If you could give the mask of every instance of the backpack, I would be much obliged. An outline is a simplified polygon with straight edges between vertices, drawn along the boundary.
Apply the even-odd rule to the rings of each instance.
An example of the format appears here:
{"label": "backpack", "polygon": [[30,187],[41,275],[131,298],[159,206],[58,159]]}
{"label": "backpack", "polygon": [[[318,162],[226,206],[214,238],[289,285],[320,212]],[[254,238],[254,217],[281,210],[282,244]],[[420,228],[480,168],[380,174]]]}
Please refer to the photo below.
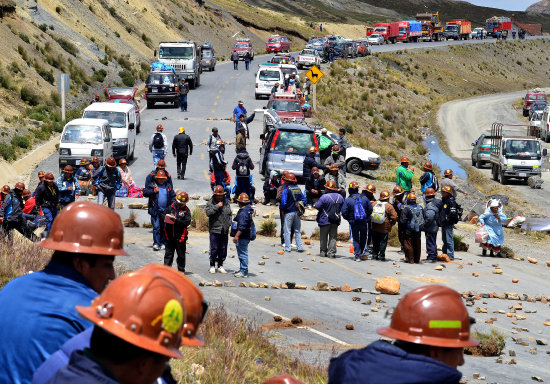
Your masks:
{"label": "backpack", "polygon": [[452,224],[455,224],[459,222],[462,218],[463,213],[463,209],[461,205],[455,202],[455,206],[454,207],[450,207],[449,211],[449,215],[448,219],[450,220]]}
{"label": "backpack", "polygon": [[407,229],[412,232],[419,232],[423,230],[424,226],[424,219],[423,212],[422,208],[418,205],[414,206],[408,206],[409,211],[411,212],[412,216],[410,220],[407,224]]}
{"label": "backpack", "polygon": [[354,220],[357,221],[365,221],[366,217],[366,213],[362,203],[362,199],[360,196],[359,198],[355,198],[354,207]]}
{"label": "backpack", "polygon": [[296,196],[294,193],[295,190],[299,191],[300,195],[302,191],[296,188],[292,189],[293,188],[289,188],[289,189],[294,201],[296,209],[296,211],[299,217],[303,216],[305,212],[305,207],[302,200],[297,200]]}
{"label": "backpack", "polygon": [[326,211],[325,214],[327,215],[328,221],[332,224],[340,224],[341,220],[341,212],[339,208],[337,203],[329,197],[333,202],[334,203],[329,209],[328,214]]}
{"label": "backpack", "polygon": [[[425,227],[431,226],[434,222],[438,227],[442,226],[440,214],[440,210],[438,208],[432,201],[428,202],[425,208]],[[429,213],[429,212],[433,212],[433,217]]]}
{"label": "backpack", "polygon": [[439,184],[437,176],[434,173],[432,179],[432,183],[431,187],[437,192],[439,189]]}
{"label": "backpack", "polygon": [[373,208],[373,211],[371,215],[371,221],[376,224],[382,224],[384,223],[386,219],[386,215],[385,204],[387,204],[387,202],[382,202],[378,201]]}
{"label": "backpack", "polygon": [[162,135],[160,132],[156,132],[154,135],[152,145],[154,149],[163,149],[164,147],[164,140]]}
{"label": "backpack", "polygon": [[243,159],[238,157],[237,158],[237,164],[236,175],[239,177],[245,177],[249,176],[250,172],[248,163],[248,158]]}

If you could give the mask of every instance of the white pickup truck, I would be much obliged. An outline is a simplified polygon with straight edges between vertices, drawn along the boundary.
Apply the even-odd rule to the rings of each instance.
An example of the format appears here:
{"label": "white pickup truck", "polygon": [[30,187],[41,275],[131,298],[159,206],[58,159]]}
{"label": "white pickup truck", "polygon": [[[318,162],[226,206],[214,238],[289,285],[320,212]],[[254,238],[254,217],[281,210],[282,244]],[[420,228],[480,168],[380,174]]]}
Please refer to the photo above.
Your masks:
{"label": "white pickup truck", "polygon": [[298,69],[306,67],[311,67],[315,65],[320,68],[321,62],[321,58],[318,51],[314,49],[305,49],[300,51],[297,58],[296,63]]}

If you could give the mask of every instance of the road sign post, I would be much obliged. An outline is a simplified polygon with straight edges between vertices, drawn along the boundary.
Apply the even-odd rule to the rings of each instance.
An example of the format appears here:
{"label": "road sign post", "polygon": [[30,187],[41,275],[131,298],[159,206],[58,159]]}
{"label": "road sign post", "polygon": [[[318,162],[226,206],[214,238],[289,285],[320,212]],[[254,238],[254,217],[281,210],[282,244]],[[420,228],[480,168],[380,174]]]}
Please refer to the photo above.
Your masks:
{"label": "road sign post", "polygon": [[66,107],[66,103],[65,94],[70,88],[70,75],[66,73],[61,73],[57,75],[58,89],[59,94],[60,92],[61,98],[61,107],[62,121],[66,120],[65,119],[66,113],[65,114]]}
{"label": "road sign post", "polygon": [[317,66],[313,65],[311,69],[306,73],[306,75],[312,83],[313,87],[312,88],[312,106],[313,110],[317,110],[316,93],[316,84],[324,74],[323,73]]}

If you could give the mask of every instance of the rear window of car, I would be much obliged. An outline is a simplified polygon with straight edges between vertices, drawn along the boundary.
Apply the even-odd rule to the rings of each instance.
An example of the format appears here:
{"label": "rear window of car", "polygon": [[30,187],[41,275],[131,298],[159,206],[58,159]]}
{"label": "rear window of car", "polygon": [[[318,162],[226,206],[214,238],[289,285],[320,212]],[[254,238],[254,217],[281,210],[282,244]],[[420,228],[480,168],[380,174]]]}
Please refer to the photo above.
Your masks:
{"label": "rear window of car", "polygon": [[282,38],[269,38],[268,41],[268,43],[278,43],[282,41]]}
{"label": "rear window of car", "polygon": [[482,141],[481,145],[491,145],[491,137],[484,137],[483,141]]}
{"label": "rear window of car", "polygon": [[278,135],[273,150],[281,152],[290,152],[296,154],[306,155],[310,147],[315,145],[313,135],[311,132],[289,131],[284,131],[280,130]]}
{"label": "rear window of car", "polygon": [[146,83],[149,84],[157,85],[166,84],[175,84],[176,82],[175,76],[172,74],[167,74],[153,73],[149,75],[149,76]]}
{"label": "rear window of car", "polygon": [[300,112],[300,105],[298,100],[273,100],[271,103],[270,108],[271,108],[277,111],[296,112]]}
{"label": "rear window of car", "polygon": [[261,70],[259,76],[259,80],[264,81],[276,81],[280,80],[280,73],[279,71],[269,70]]}

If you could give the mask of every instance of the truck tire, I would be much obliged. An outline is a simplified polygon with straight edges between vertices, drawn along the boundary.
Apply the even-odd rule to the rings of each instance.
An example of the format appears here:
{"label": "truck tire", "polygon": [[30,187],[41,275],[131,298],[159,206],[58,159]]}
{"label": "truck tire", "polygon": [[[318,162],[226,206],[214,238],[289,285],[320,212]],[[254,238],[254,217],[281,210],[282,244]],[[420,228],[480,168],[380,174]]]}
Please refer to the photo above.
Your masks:
{"label": "truck tire", "polygon": [[529,111],[525,109],[523,109],[523,117],[527,117],[529,115]]}
{"label": "truck tire", "polygon": [[548,132],[546,132],[544,140],[546,143],[550,143],[550,135],[549,137]]}
{"label": "truck tire", "polygon": [[492,169],[491,174],[492,172],[492,177],[493,181],[498,181],[498,173],[497,169],[495,165],[492,165]]}
{"label": "truck tire", "polygon": [[472,156],[471,158],[471,165],[474,166],[475,166],[476,162]]}
{"label": "truck tire", "polygon": [[500,183],[500,184],[505,185],[508,183],[508,178],[504,175],[503,171],[500,171],[499,173],[500,181],[499,179]]}
{"label": "truck tire", "polygon": [[360,160],[358,159],[351,159],[347,162],[346,166],[347,170],[351,173],[357,175],[361,174],[363,170],[363,166]]}
{"label": "truck tire", "polygon": [[481,169],[483,165],[483,162],[478,158],[475,164],[475,165],[477,169]]}
{"label": "truck tire", "polygon": [[190,89],[195,89],[196,87],[196,79],[193,79],[189,81],[189,85]]}

